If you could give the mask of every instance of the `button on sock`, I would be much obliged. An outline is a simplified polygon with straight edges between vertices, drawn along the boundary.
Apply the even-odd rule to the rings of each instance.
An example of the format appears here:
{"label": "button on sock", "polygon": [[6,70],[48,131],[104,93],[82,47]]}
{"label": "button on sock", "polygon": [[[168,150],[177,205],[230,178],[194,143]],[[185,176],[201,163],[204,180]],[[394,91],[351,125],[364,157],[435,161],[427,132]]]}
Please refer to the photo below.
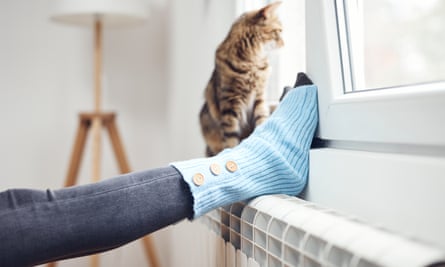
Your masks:
{"label": "button on sock", "polygon": [[180,172],[190,188],[194,201],[194,218],[198,217],[215,208],[261,195],[270,194],[281,194],[296,195],[302,191],[306,185],[309,168],[309,150],[318,121],[317,100],[317,89],[314,85],[295,87],[287,94],[274,112],[265,123],[257,127],[251,135],[233,149],[226,149],[214,157],[177,162],[171,164]]}

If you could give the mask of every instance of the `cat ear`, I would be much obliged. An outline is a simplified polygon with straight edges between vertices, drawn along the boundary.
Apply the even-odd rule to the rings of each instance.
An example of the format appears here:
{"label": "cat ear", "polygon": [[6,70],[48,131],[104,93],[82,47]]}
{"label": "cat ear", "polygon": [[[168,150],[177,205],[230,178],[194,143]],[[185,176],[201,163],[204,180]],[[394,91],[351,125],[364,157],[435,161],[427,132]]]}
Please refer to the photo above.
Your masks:
{"label": "cat ear", "polygon": [[258,16],[262,18],[266,19],[273,15],[276,9],[280,6],[282,2],[281,1],[277,1],[277,2],[272,3],[264,7],[258,11]]}

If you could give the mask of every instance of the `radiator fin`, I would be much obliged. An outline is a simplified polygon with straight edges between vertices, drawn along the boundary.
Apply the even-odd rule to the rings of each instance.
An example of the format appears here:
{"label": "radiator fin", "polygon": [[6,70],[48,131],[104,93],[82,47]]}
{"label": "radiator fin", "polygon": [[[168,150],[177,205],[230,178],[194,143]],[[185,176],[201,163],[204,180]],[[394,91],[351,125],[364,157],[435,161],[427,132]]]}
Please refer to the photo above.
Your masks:
{"label": "radiator fin", "polygon": [[225,251],[225,266],[230,267],[292,267],[296,266],[315,267],[397,267],[445,266],[445,253],[437,248],[423,243],[365,223],[355,218],[348,217],[331,210],[323,208],[298,198],[281,195],[259,197],[248,203],[237,203],[209,212],[199,220],[224,240],[226,244]]}

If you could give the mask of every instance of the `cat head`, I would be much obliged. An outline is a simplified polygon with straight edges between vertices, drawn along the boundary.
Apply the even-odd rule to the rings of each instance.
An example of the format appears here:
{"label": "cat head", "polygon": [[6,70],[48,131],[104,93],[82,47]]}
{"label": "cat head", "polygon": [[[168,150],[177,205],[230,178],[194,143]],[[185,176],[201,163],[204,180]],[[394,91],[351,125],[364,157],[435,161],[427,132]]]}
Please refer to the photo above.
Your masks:
{"label": "cat head", "polygon": [[271,44],[277,48],[282,47],[284,44],[281,33],[282,31],[282,25],[280,19],[276,13],[276,9],[281,5],[280,1],[269,4],[260,9],[244,13],[235,23],[233,27],[235,28],[237,26],[246,30],[247,29],[250,33],[255,35],[263,44],[263,45],[270,46]]}

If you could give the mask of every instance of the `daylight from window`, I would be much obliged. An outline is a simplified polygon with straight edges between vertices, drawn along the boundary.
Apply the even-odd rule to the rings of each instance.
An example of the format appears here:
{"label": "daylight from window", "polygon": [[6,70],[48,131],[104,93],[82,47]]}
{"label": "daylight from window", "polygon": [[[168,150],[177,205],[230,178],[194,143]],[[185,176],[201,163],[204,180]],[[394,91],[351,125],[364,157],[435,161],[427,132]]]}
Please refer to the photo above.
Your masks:
{"label": "daylight from window", "polygon": [[353,90],[373,89],[415,84],[436,82],[445,80],[445,1],[439,0],[359,0],[355,1],[345,1],[346,13],[346,20],[348,24],[348,32],[349,50],[351,58],[351,66]]}
{"label": "daylight from window", "polygon": [[[304,72],[306,64],[305,51],[305,0],[281,0],[282,4],[277,11],[283,26],[282,36],[285,46],[268,54],[271,70],[268,83],[268,87],[266,91],[266,99],[271,103],[277,102],[282,93],[285,86],[290,86],[294,85],[296,78],[298,72]],[[274,1],[275,0],[246,0],[238,2],[238,15],[247,11],[258,9]],[[285,12],[290,10],[294,12]]]}

